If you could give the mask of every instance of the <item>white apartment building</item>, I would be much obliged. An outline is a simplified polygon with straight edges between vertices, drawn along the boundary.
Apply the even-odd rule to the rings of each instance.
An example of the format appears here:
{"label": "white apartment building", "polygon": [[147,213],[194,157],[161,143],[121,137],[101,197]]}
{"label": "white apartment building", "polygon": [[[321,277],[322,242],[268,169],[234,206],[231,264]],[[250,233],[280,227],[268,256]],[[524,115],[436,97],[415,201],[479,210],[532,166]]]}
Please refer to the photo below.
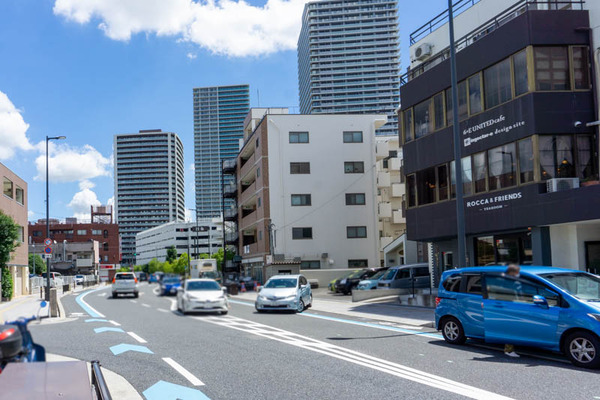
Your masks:
{"label": "white apartment building", "polygon": [[244,144],[238,156],[237,173],[239,249],[245,271],[260,279],[264,265],[283,260],[300,261],[302,269],[373,267],[379,265],[379,234],[377,213],[375,139],[375,130],[387,122],[386,115],[291,115],[282,110],[252,109],[245,120]]}
{"label": "white apartment building", "polygon": [[154,258],[161,262],[166,261],[167,251],[171,246],[175,246],[178,257],[185,253],[189,254],[192,259],[198,258],[201,253],[212,254],[217,252],[223,245],[222,220],[217,218],[212,219],[201,219],[196,222],[187,222],[175,221],[163,224],[137,233],[136,238],[137,262],[138,265],[146,264]]}

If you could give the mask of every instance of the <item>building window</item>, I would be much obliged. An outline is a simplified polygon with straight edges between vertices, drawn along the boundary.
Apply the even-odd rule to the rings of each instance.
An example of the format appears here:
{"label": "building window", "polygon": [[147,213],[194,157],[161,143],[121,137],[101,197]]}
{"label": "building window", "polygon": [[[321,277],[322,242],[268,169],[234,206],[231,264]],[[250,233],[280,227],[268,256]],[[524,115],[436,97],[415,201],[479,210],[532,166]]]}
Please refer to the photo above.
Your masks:
{"label": "building window", "polygon": [[24,204],[24,190],[18,186],[16,186],[15,191],[15,198],[16,202],[22,205]]}
{"label": "building window", "polygon": [[108,230],[104,230],[103,233],[103,237],[106,238],[108,237]]}
{"label": "building window", "polygon": [[486,110],[508,101],[512,98],[511,79],[511,73],[510,60],[508,58],[484,70],[484,84],[485,88]]}
{"label": "building window", "polygon": [[473,176],[475,189],[475,193],[480,193],[486,191],[486,187],[487,169],[486,165],[485,152],[481,152],[473,155]]}
{"label": "building window", "polygon": [[259,178],[260,176],[260,167],[258,167],[256,173],[256,177]]}
{"label": "building window", "polygon": [[92,230],[92,235],[102,235],[102,230]]}
{"label": "building window", "polygon": [[574,85],[574,89],[589,89],[590,87],[589,71],[588,48],[584,46],[572,46],[572,58]]}
{"label": "building window", "polygon": [[258,231],[258,240],[261,241],[262,239],[262,232],[263,234],[262,230],[260,231]]}
{"label": "building window", "polygon": [[106,242],[104,242],[103,245],[103,251],[108,251],[109,249],[109,244]]}
{"label": "building window", "polygon": [[431,167],[421,171],[417,171],[417,188],[418,204],[421,205],[433,203],[436,201],[436,193],[437,189],[436,184],[435,168]]}
{"label": "building window", "polygon": [[348,227],[347,228],[347,238],[366,238],[367,236],[367,231],[366,226],[350,226]]}
{"label": "building window", "polygon": [[575,177],[573,142],[572,137],[567,135],[553,136],[544,135],[539,137],[539,152],[541,172],[541,179],[544,180],[555,178],[560,178]]}
{"label": "building window", "polygon": [[22,243],[24,243],[24,228],[23,226],[19,226],[18,229],[18,241]]}
{"label": "building window", "polygon": [[33,231],[33,237],[42,237],[42,232],[40,231]]}
{"label": "building window", "polygon": [[531,182],[534,180],[534,173],[533,148],[532,137],[518,141],[519,172],[519,179],[521,184]]}
{"label": "building window", "polygon": [[406,179],[406,187],[408,198],[408,207],[413,207],[417,205],[416,192],[416,179],[414,174],[412,175],[408,175]]}
{"label": "building window", "polygon": [[344,162],[344,172],[348,174],[349,173],[364,173],[364,162],[360,161],[352,161],[348,162]]}
{"label": "building window", "polygon": [[352,269],[361,268],[367,268],[368,266],[368,260],[364,259],[356,259],[354,260],[348,260],[348,268]]}
{"label": "building window", "polygon": [[433,97],[434,120],[435,130],[441,129],[445,126],[444,105],[444,98],[443,91]]}
{"label": "building window", "polygon": [[[461,81],[457,86],[459,106],[458,111],[459,117],[459,121],[465,119],[468,115],[467,92],[466,81]],[[446,90],[446,118],[448,126],[452,125],[453,121],[452,89],[450,88]]]}
{"label": "building window", "polygon": [[449,195],[448,190],[448,180],[447,165],[445,164],[437,167],[438,189],[438,200],[447,200]]}
{"label": "building window", "polygon": [[412,119],[413,121],[412,114],[412,108],[407,110],[403,111],[402,116],[402,123],[405,141],[405,142],[409,142],[413,140],[414,138],[413,126]]}
{"label": "building window", "polygon": [[305,269],[320,269],[321,265],[320,266],[320,261],[316,260],[310,260],[304,261],[305,260],[301,261],[300,269],[302,270]]}
{"label": "building window", "polygon": [[348,193],[345,195],[346,201],[346,205],[365,205],[365,194],[363,193]]}
{"label": "building window", "polygon": [[289,143],[309,143],[309,133],[307,132],[289,132]]}
{"label": "building window", "polygon": [[481,112],[483,108],[482,100],[481,75],[479,73],[469,78],[468,79],[469,105],[470,115],[472,115]]}
{"label": "building window", "polygon": [[534,47],[535,70],[536,90],[542,91],[553,90],[569,90],[569,76],[568,53],[568,48],[563,46],[557,46],[553,47]]}
{"label": "building window", "polygon": [[291,206],[310,206],[311,204],[311,194],[292,194],[291,197]]}
{"label": "building window", "polygon": [[4,176],[3,183],[3,194],[8,197],[12,199],[13,197],[13,182],[7,178],[5,177]]}
{"label": "building window", "polygon": [[291,162],[290,165],[290,174],[310,174],[310,163],[308,162]]}
{"label": "building window", "polygon": [[577,135],[577,173],[580,178],[584,179],[588,179],[596,177],[597,169],[596,171],[593,155],[595,151],[595,145],[594,136],[590,135]]}
{"label": "building window", "polygon": [[363,141],[363,132],[361,131],[350,131],[346,132],[343,132],[343,142],[346,143],[362,143]]}
{"label": "building window", "polygon": [[529,92],[528,78],[527,59],[527,54],[526,50],[523,50],[512,56],[513,62],[513,66],[515,93],[515,97],[523,94]]}
{"label": "building window", "polygon": [[[472,181],[471,158],[468,156],[461,159],[462,170],[463,190],[463,195],[466,196],[472,194]],[[456,174],[455,169],[455,163],[453,160],[450,165],[451,175],[451,194],[452,198],[456,198],[456,182],[455,178]]]}
{"label": "building window", "polygon": [[259,146],[259,138],[257,138],[255,142],[255,147],[258,148]]}
{"label": "building window", "polygon": [[259,196],[257,199],[257,207],[261,207],[262,203],[261,199]]}
{"label": "building window", "polygon": [[516,160],[517,162],[515,144],[514,142],[509,144],[490,149],[487,151],[489,167],[489,189],[492,190],[500,189],[510,187],[516,185]]}
{"label": "building window", "polygon": [[87,230],[77,230],[77,235],[85,235],[87,234]]}
{"label": "building window", "polygon": [[431,98],[430,98],[414,106],[414,114],[415,136],[417,138],[419,138],[433,132],[433,103]]}
{"label": "building window", "polygon": [[310,227],[300,227],[298,228],[292,228],[292,239],[312,239],[313,237],[312,228]]}

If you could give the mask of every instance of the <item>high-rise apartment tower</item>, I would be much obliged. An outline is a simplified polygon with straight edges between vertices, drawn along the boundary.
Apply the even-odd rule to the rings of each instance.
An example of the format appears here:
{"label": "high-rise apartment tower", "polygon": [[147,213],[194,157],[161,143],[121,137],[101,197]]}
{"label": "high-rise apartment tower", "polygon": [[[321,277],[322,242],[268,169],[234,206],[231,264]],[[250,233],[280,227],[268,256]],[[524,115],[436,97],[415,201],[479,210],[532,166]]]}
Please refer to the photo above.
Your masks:
{"label": "high-rise apartment tower", "polygon": [[193,88],[195,176],[196,200],[196,217],[201,218],[220,217],[222,209],[221,159],[236,158],[239,150],[239,141],[243,136],[243,125],[244,119],[249,110],[249,85]]}
{"label": "high-rise apartment tower", "polygon": [[384,114],[388,116],[388,124],[377,130],[376,134],[393,135],[397,134],[397,116],[395,111],[399,106],[399,82],[400,62],[398,16],[398,3],[393,0],[325,0],[309,2],[305,5],[300,35],[298,41],[298,66],[300,109],[301,114],[346,114],[350,113],[367,114]]}
{"label": "high-rise apartment tower", "polygon": [[115,214],[122,243],[122,264],[131,265],[135,263],[136,233],[172,221],[185,221],[184,176],[184,160],[183,145],[177,134],[158,130],[140,130],[139,133],[114,135],[114,152]]}

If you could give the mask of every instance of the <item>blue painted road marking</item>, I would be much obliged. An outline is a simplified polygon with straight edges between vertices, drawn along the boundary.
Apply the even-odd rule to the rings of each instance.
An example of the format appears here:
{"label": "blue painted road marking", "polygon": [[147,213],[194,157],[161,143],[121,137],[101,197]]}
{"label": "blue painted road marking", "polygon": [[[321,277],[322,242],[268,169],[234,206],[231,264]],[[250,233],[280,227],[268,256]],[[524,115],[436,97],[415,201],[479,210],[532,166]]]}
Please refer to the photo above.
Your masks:
{"label": "blue painted road marking", "polygon": [[104,318],[105,316],[90,306],[83,300],[85,296],[93,292],[106,289],[107,288],[98,288],[100,289],[96,289],[85,292],[77,296],[76,301],[81,308],[92,317],[97,318]]}
{"label": "blue painted road marking", "polygon": [[101,328],[96,328],[94,329],[95,333],[110,332],[122,332],[124,333],[123,329],[119,328],[109,327],[99,327]]}
{"label": "blue painted road marking", "polygon": [[118,355],[128,351],[135,351],[143,353],[151,354],[155,354],[152,351],[145,346],[134,345],[128,344],[121,344],[114,346],[110,347],[110,349],[114,355]]}
{"label": "blue painted road marking", "polygon": [[143,394],[147,400],[210,400],[210,398],[200,391],[196,389],[191,388],[163,381],[160,381],[155,384],[143,392]]}
{"label": "blue painted road marking", "polygon": [[91,322],[107,322],[107,320],[106,319],[92,318],[93,319],[89,319],[85,320],[86,323]]}

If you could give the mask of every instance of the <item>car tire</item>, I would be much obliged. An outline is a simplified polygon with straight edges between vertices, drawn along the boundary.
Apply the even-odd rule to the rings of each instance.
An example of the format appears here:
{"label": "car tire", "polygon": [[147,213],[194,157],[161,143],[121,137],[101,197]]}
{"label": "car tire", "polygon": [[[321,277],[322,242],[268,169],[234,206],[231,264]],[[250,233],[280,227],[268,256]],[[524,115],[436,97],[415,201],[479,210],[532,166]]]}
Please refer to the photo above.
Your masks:
{"label": "car tire", "polygon": [[310,296],[310,300],[308,306],[307,304],[307,308],[313,307],[312,306],[313,298],[312,293]]}
{"label": "car tire", "polygon": [[442,320],[441,324],[441,328],[442,334],[446,342],[452,344],[460,345],[466,343],[466,337],[464,334],[464,330],[459,320],[454,317],[447,317]]}
{"label": "car tire", "polygon": [[573,364],[579,367],[594,369],[600,368],[600,339],[595,335],[585,331],[577,331],[572,333],[566,338],[564,346],[564,353],[571,362]]}
{"label": "car tire", "polygon": [[295,310],[297,314],[303,312],[306,307],[305,306],[304,301],[300,298],[298,302],[297,309]]}
{"label": "car tire", "polygon": [[112,294],[112,298],[115,299],[118,297],[118,294],[113,292]]}
{"label": "car tire", "polygon": [[133,297],[137,299],[139,296],[140,298],[140,294],[136,292],[133,294]]}
{"label": "car tire", "polygon": [[221,311],[220,313],[221,315],[225,315],[229,313],[228,312],[226,309],[225,311]]}

